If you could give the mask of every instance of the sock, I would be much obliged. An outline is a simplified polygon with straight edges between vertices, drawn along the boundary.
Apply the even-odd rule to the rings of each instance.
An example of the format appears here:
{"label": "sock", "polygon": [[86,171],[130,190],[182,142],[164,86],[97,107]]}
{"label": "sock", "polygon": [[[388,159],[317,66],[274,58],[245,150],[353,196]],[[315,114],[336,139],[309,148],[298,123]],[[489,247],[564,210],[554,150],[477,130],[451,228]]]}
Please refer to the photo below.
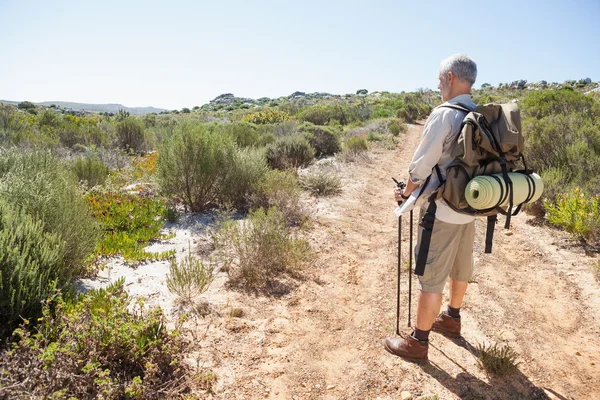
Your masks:
{"label": "sock", "polygon": [[454,308],[449,305],[448,304],[447,311],[448,315],[454,318],[460,318],[460,307],[458,308]]}
{"label": "sock", "polygon": [[419,329],[415,327],[411,336],[416,339],[420,341],[428,341],[428,338],[431,330],[424,331]]}

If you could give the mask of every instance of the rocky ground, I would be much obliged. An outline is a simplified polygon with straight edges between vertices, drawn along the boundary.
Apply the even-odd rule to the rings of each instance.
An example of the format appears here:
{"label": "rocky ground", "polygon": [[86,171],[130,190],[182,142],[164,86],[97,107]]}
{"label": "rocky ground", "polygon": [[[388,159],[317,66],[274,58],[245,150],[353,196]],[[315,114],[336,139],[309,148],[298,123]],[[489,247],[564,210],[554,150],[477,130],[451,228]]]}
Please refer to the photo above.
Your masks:
{"label": "rocky ground", "polygon": [[[563,233],[533,223],[532,217],[522,214],[513,219],[511,230],[505,231],[497,225],[493,254],[483,254],[485,220],[478,221],[475,249],[475,275],[467,293],[462,311],[463,339],[454,340],[432,333],[428,364],[416,364],[407,362],[386,352],[381,344],[384,338],[394,334],[396,322],[397,219],[394,214],[392,177],[405,178],[409,162],[422,130],[422,125],[412,125],[395,150],[374,150],[369,163],[349,164],[343,167],[343,194],[332,198],[313,200],[314,224],[309,236],[317,258],[299,280],[282,280],[269,295],[253,295],[228,289],[226,272],[216,272],[215,281],[201,299],[211,304],[209,315],[190,320],[188,333],[195,343],[188,360],[200,368],[212,369],[219,378],[212,391],[200,394],[203,398],[228,399],[415,399],[420,398],[459,399],[585,399],[600,398],[600,285],[594,278],[591,265],[598,262],[597,256],[587,254]],[[168,264],[161,261],[140,266],[134,271],[116,261],[100,280],[82,282],[87,287],[103,284],[126,273],[130,291],[147,297],[173,317],[177,314],[177,305],[163,283]],[[519,355],[520,364],[516,373],[504,378],[489,377],[479,366],[475,348],[479,343],[508,343]],[[212,218],[187,216],[181,223],[170,227],[177,235],[161,249],[176,248],[181,256],[191,242],[192,251],[209,254]],[[408,272],[402,271],[401,331],[407,333]],[[408,254],[408,225],[405,221],[402,245],[404,254]],[[418,283],[413,277],[413,322]],[[232,316],[233,309],[243,309],[242,317]]]}

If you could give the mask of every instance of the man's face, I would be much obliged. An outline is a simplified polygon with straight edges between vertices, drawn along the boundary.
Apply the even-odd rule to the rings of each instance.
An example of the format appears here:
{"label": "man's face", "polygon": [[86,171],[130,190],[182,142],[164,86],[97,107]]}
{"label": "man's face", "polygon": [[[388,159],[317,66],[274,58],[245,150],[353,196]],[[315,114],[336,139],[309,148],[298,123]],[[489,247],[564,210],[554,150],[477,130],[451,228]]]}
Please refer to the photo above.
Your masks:
{"label": "man's face", "polygon": [[450,73],[444,74],[440,73],[438,77],[439,79],[438,89],[440,90],[442,96],[442,100],[445,101],[449,100],[451,98],[449,98],[451,83]]}

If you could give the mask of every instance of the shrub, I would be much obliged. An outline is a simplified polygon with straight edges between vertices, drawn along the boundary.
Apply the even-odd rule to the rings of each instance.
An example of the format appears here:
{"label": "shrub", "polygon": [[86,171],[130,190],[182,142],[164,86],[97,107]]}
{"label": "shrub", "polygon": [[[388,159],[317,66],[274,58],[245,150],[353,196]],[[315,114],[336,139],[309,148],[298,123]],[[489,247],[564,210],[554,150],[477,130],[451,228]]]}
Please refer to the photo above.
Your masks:
{"label": "shrub", "polygon": [[97,225],[91,216],[74,176],[59,160],[45,152],[29,152],[21,150],[6,150],[0,152],[0,196],[10,203],[21,206],[24,212],[42,221],[44,232],[55,234],[61,238],[65,245],[64,262],[70,274],[78,275],[83,272],[88,258],[93,252],[99,237],[99,231]]}
{"label": "shrub", "polygon": [[366,137],[367,141],[380,141],[382,140],[382,136],[376,132],[374,131],[369,131],[369,132]]}
{"label": "shrub", "polygon": [[280,123],[289,120],[290,118],[289,114],[286,112],[271,108],[267,108],[266,110],[258,112],[245,115],[242,119],[242,122],[247,122],[255,124],[271,124]]}
{"label": "shrub", "polygon": [[72,171],[74,172],[80,182],[84,182],[89,189],[97,185],[103,185],[108,177],[108,169],[104,163],[95,155],[85,155],[87,156],[77,158],[71,166]]}
{"label": "shrub", "polygon": [[302,177],[301,182],[302,186],[312,194],[315,196],[329,196],[339,194],[341,191],[341,178],[337,175],[328,170],[321,169],[314,172],[310,172]]}
{"label": "shrub", "polygon": [[315,150],[315,156],[318,157],[333,155],[341,150],[339,137],[340,135],[340,131],[332,127],[326,126],[319,126],[308,123],[306,123],[299,127],[300,131],[305,132],[305,136],[310,144]]}
{"label": "shrub", "polygon": [[6,398],[35,398],[124,399],[128,398],[145,399],[181,398],[182,394],[191,389],[187,379],[189,369],[180,357],[183,350],[183,344],[178,335],[167,331],[165,319],[160,309],[145,310],[141,302],[128,311],[132,301],[123,288],[124,278],[104,289],[96,290],[81,296],[78,302],[66,302],[56,296],[44,305],[43,314],[35,333],[31,333],[31,325],[26,322],[22,327],[15,331],[11,350],[3,353],[0,359],[0,367],[4,373],[0,375],[0,385]]}
{"label": "shrub", "polygon": [[216,202],[231,178],[231,167],[234,163],[235,151],[235,146],[232,140],[227,136],[215,134],[206,125],[193,125],[188,123],[177,127],[173,136],[162,143],[159,153],[157,177],[162,190],[176,200],[181,202],[193,212],[202,212]]}
{"label": "shrub", "polygon": [[353,136],[349,138],[345,141],[341,155],[341,160],[345,162],[354,162],[367,161],[368,159],[367,150],[368,152],[368,146],[366,136],[360,136]]}
{"label": "shrub", "polygon": [[182,298],[184,302],[191,303],[193,299],[206,291],[213,279],[212,268],[203,264],[200,260],[196,259],[188,248],[188,253],[180,263],[175,258],[171,259],[170,268],[170,273],[166,276],[166,281],[169,291],[176,294]]}
{"label": "shrub", "polygon": [[259,146],[260,142],[260,135],[255,125],[249,123],[243,122],[235,122],[227,124],[222,124],[218,125],[218,129],[222,130],[223,134],[229,135],[233,140],[239,147],[252,147]]}
{"label": "shrub", "polygon": [[555,203],[547,201],[544,205],[547,211],[547,217],[549,222],[553,224],[564,228],[569,232],[586,239],[596,240],[600,239],[600,198],[597,196],[593,197],[587,196],[580,189],[576,188],[572,192],[558,196]]}
{"label": "shrub", "polygon": [[355,121],[366,120],[370,117],[370,110],[367,106],[359,105],[351,106],[345,103],[337,103],[333,104],[315,105],[299,111],[297,117],[299,120],[312,123],[316,125],[323,125],[330,124],[334,121],[342,125],[346,125]]}
{"label": "shrub", "polygon": [[260,208],[268,209],[272,207],[276,207],[283,213],[287,226],[293,226],[301,225],[308,220],[307,212],[300,202],[301,191],[297,176],[293,172],[287,171],[269,170],[255,187],[255,193],[251,198],[251,207],[255,209]]}
{"label": "shrub", "polygon": [[402,121],[397,119],[395,119],[390,122],[389,127],[389,131],[393,136],[397,136],[401,133],[405,133],[407,132],[407,128],[406,124]]}
{"label": "shrub", "polygon": [[570,88],[564,88],[557,90],[548,90],[532,91],[528,93],[519,105],[524,114],[533,118],[538,119],[560,114],[565,115],[573,113],[584,114],[588,115],[592,112],[594,101],[591,97],[585,95]]}
{"label": "shrub", "polygon": [[18,103],[18,108],[24,110],[28,110],[35,109],[35,104],[29,101],[25,101]]}
{"label": "shrub", "polygon": [[280,137],[273,143],[267,146],[266,153],[266,158],[270,167],[283,170],[283,169],[305,167],[309,165],[314,160],[314,150],[306,139],[296,136]]}
{"label": "shrub", "polygon": [[20,318],[37,318],[41,311],[41,301],[46,299],[53,290],[58,287],[63,288],[70,280],[71,271],[64,265],[65,253],[64,243],[58,235],[44,231],[42,222],[33,218],[25,213],[17,206],[7,204],[4,200],[0,200],[0,333],[3,337],[8,333],[20,322]]}
{"label": "shrub", "polygon": [[223,190],[222,197],[223,201],[236,207],[236,208],[246,210],[250,205],[252,197],[256,194],[257,186],[269,169],[265,158],[264,151],[250,148],[244,149],[236,149],[228,180],[223,185]]}
{"label": "shrub", "polygon": [[496,344],[492,345],[478,344],[476,348],[480,364],[484,370],[491,374],[499,376],[506,375],[516,370],[519,364],[517,361],[518,356],[510,346],[506,344],[502,346]]}
{"label": "shrub", "polygon": [[143,125],[136,119],[129,117],[118,122],[116,130],[117,140],[117,146],[120,148],[132,151],[138,153],[145,150],[146,140],[146,136]]}
{"label": "shrub", "polygon": [[143,261],[149,259],[162,259],[174,255],[174,250],[162,253],[150,253],[143,250],[149,241],[161,237],[160,231],[167,213],[167,204],[160,198],[142,197],[135,194],[112,192],[92,191],[85,197],[92,211],[93,216],[101,223],[104,233],[102,240],[99,244],[97,250],[98,254],[108,256],[120,254],[129,262]]}
{"label": "shrub", "polygon": [[261,208],[250,213],[247,220],[241,221],[227,221],[218,232],[215,238],[215,243],[220,259],[226,267],[233,283],[252,289],[262,288],[274,278],[285,273],[296,272],[308,259],[310,253],[308,243],[301,239],[294,239],[291,230],[286,227],[284,215],[277,208],[272,208],[267,211]]}
{"label": "shrub", "polygon": [[363,136],[357,136],[355,137],[348,138],[344,144],[344,150],[353,153],[359,153],[363,152],[368,151],[368,146],[366,138]]}

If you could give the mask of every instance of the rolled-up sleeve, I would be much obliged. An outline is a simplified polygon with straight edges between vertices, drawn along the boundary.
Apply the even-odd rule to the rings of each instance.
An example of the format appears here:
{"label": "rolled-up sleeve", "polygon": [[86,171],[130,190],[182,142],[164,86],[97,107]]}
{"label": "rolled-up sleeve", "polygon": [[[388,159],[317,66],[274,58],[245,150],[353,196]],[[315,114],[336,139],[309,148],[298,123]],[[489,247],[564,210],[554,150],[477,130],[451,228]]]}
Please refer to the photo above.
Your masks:
{"label": "rolled-up sleeve", "polygon": [[442,155],[444,142],[449,133],[452,131],[452,123],[448,117],[448,113],[441,109],[437,109],[433,111],[424,128],[422,138],[416,150],[409,168],[410,179],[413,183],[422,184],[432,172],[433,169],[440,159]]}

